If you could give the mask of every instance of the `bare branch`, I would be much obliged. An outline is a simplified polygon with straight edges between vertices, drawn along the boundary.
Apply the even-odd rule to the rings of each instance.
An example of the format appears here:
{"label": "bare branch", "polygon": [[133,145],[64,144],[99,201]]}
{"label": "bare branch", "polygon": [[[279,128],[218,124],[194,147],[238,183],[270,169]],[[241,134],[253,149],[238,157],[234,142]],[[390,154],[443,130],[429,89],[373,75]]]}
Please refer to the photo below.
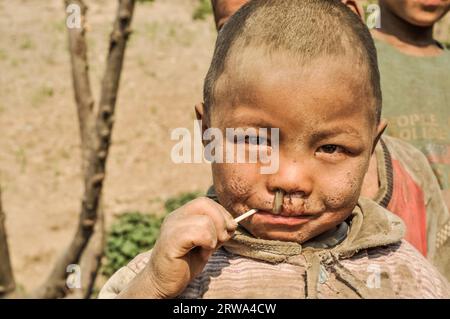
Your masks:
{"label": "bare branch", "polygon": [[82,149],[82,157],[83,161],[82,166],[84,171],[87,164],[89,148],[93,145],[92,129],[94,124],[94,114],[93,116],[94,101],[91,90],[89,75],[89,67],[87,55],[87,46],[85,36],[86,29],[85,26],[85,16],[87,11],[87,7],[82,0],[65,0],[66,7],[72,4],[79,5],[81,17],[81,28],[67,28],[68,32],[68,42],[72,68],[72,80],[79,121],[79,126]]}
{"label": "bare branch", "polygon": [[[103,77],[100,104],[96,120],[96,129],[91,133],[90,126],[85,126],[81,131],[86,130],[86,135],[82,138],[82,142],[89,144],[84,146],[87,151],[86,162],[84,169],[84,190],[78,227],[75,235],[69,247],[56,263],[49,277],[42,287],[38,289],[34,296],[40,298],[55,298],[64,296],[67,292],[65,283],[67,265],[78,263],[84,250],[92,235],[97,218],[97,214],[105,173],[105,166],[109,149],[113,125],[114,111],[126,44],[130,32],[130,28],[134,7],[135,0],[120,0],[110,40],[106,69]],[[74,77],[74,90],[86,89],[87,70],[86,47],[83,34],[69,32],[69,38],[82,36],[83,42],[74,42],[76,46],[70,46],[70,50],[81,49],[81,55],[72,53],[72,69],[79,68],[85,65],[86,69],[73,71]],[[81,105],[83,109],[79,111],[79,121],[86,121],[86,113],[91,112],[92,108],[90,93],[86,95],[79,92],[75,94],[77,106]],[[66,3],[76,2],[82,4],[86,13],[86,6],[79,0],[77,1],[67,1]],[[89,105],[88,112],[85,105]],[[80,123],[80,127],[85,124]]]}

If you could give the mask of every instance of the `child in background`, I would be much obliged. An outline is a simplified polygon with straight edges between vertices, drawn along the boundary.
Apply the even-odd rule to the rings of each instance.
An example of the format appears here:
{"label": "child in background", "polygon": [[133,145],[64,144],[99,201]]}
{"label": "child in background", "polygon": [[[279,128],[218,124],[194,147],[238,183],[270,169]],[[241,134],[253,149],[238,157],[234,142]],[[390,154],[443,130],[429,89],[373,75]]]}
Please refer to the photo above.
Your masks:
{"label": "child in background", "polygon": [[[396,297],[437,298],[449,297],[449,283],[413,247],[403,240],[403,225],[400,219],[372,201],[359,197],[371,156],[386,124],[381,120],[381,95],[375,48],[369,32],[362,22],[340,1],[326,0],[256,0],[245,5],[224,26],[218,37],[212,63],[205,81],[204,102],[196,107],[197,116],[204,122],[204,128],[252,128],[271,127],[280,129],[279,148],[279,171],[270,175],[260,175],[261,163],[212,163],[215,201],[205,198],[197,199],[176,210],[165,219],[159,238],[153,250],[140,256],[114,274],[100,292],[100,297],[195,298],[350,298]],[[225,142],[224,147],[244,141],[247,152],[251,145],[271,150],[271,136],[253,136]],[[275,193],[281,190],[285,194],[279,214],[272,211]],[[252,208],[258,211],[238,226],[233,219]]]}
{"label": "child in background", "polygon": [[220,30],[226,21],[242,6],[250,0],[211,0],[211,4],[212,6],[217,30]]}
{"label": "child in background", "polygon": [[[433,26],[450,10],[450,1],[442,0],[379,0],[381,19],[381,28],[372,31],[377,49],[383,96],[383,116],[389,123],[387,133],[391,136],[397,137],[410,143],[422,151],[429,162],[438,180],[447,208],[450,208],[450,53],[444,46],[433,38]],[[436,224],[426,224],[428,234],[435,238],[434,245],[429,241],[428,246],[430,253],[433,249],[434,264],[450,279],[450,219],[441,214]],[[409,196],[423,193],[421,186],[410,182]],[[407,179],[414,175],[414,171],[405,172]],[[398,163],[394,163],[393,170],[400,170]],[[408,199],[406,198],[401,202],[406,203]]]}

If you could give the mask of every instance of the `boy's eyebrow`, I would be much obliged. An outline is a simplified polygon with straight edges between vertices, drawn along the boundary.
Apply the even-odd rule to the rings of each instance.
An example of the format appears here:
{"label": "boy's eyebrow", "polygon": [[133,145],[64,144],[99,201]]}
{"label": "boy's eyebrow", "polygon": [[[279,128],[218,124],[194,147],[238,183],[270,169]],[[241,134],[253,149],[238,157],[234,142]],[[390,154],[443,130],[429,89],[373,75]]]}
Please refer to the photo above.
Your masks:
{"label": "boy's eyebrow", "polygon": [[[261,119],[257,119],[253,118],[250,119],[246,118],[238,118],[233,120],[233,126],[236,127],[247,126],[251,127],[264,128],[269,128],[267,129],[274,128],[273,124]],[[227,123],[225,123],[227,127],[229,127]]]}
{"label": "boy's eyebrow", "polygon": [[311,135],[311,141],[314,143],[322,140],[327,138],[331,138],[340,135],[344,134],[353,136],[354,137],[361,139],[361,135],[360,135],[359,131],[349,126],[345,126],[347,127],[340,127],[313,132]]}

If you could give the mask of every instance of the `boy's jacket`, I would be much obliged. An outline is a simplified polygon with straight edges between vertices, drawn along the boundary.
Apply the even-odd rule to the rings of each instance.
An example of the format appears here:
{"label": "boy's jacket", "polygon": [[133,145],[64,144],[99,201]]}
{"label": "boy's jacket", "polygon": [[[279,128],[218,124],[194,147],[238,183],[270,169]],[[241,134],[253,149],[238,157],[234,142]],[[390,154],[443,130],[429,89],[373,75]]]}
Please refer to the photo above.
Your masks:
{"label": "boy's jacket", "polygon": [[[179,298],[417,298],[450,298],[450,287],[448,283],[428,261],[408,243],[402,240],[404,229],[401,219],[370,200],[361,198],[349,219],[334,232],[302,245],[295,243],[256,239],[242,229],[238,230],[234,238],[213,254],[201,274],[191,282]],[[112,298],[118,295],[127,285],[145,266],[151,257],[151,251],[138,256],[126,266],[117,271],[108,281],[99,294],[99,298]]]}

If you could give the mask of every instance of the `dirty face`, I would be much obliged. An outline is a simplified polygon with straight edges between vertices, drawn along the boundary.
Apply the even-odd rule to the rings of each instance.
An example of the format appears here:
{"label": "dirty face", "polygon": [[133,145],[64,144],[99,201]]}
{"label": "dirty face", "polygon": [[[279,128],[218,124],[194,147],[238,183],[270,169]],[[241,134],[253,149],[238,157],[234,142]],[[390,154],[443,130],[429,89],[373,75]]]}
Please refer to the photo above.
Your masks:
{"label": "dirty face", "polygon": [[443,17],[450,9],[450,0],[380,0],[380,5],[383,6],[397,16],[411,24],[416,26],[427,27],[431,26]]}
{"label": "dirty face", "polygon": [[[303,242],[333,228],[348,217],[357,203],[363,179],[367,169],[377,131],[372,95],[365,74],[341,59],[337,62],[330,59],[321,59],[308,63],[308,67],[293,67],[288,58],[280,56],[272,59],[255,58],[244,66],[230,65],[218,80],[215,93],[215,104],[211,111],[210,118],[206,120],[207,126],[220,128],[224,133],[226,128],[279,128],[279,170],[273,174],[265,175],[260,172],[261,163],[221,164],[212,164],[214,186],[220,202],[232,215],[237,216],[255,207],[258,212],[240,223],[255,237],[274,240]],[[271,136],[256,136],[243,139],[247,150],[251,147],[264,147],[271,151]],[[273,212],[274,194],[278,189],[286,193],[279,216]],[[227,140],[224,147],[234,146],[235,140]],[[240,69],[240,74],[226,71]],[[267,139],[267,146],[262,145]]]}

